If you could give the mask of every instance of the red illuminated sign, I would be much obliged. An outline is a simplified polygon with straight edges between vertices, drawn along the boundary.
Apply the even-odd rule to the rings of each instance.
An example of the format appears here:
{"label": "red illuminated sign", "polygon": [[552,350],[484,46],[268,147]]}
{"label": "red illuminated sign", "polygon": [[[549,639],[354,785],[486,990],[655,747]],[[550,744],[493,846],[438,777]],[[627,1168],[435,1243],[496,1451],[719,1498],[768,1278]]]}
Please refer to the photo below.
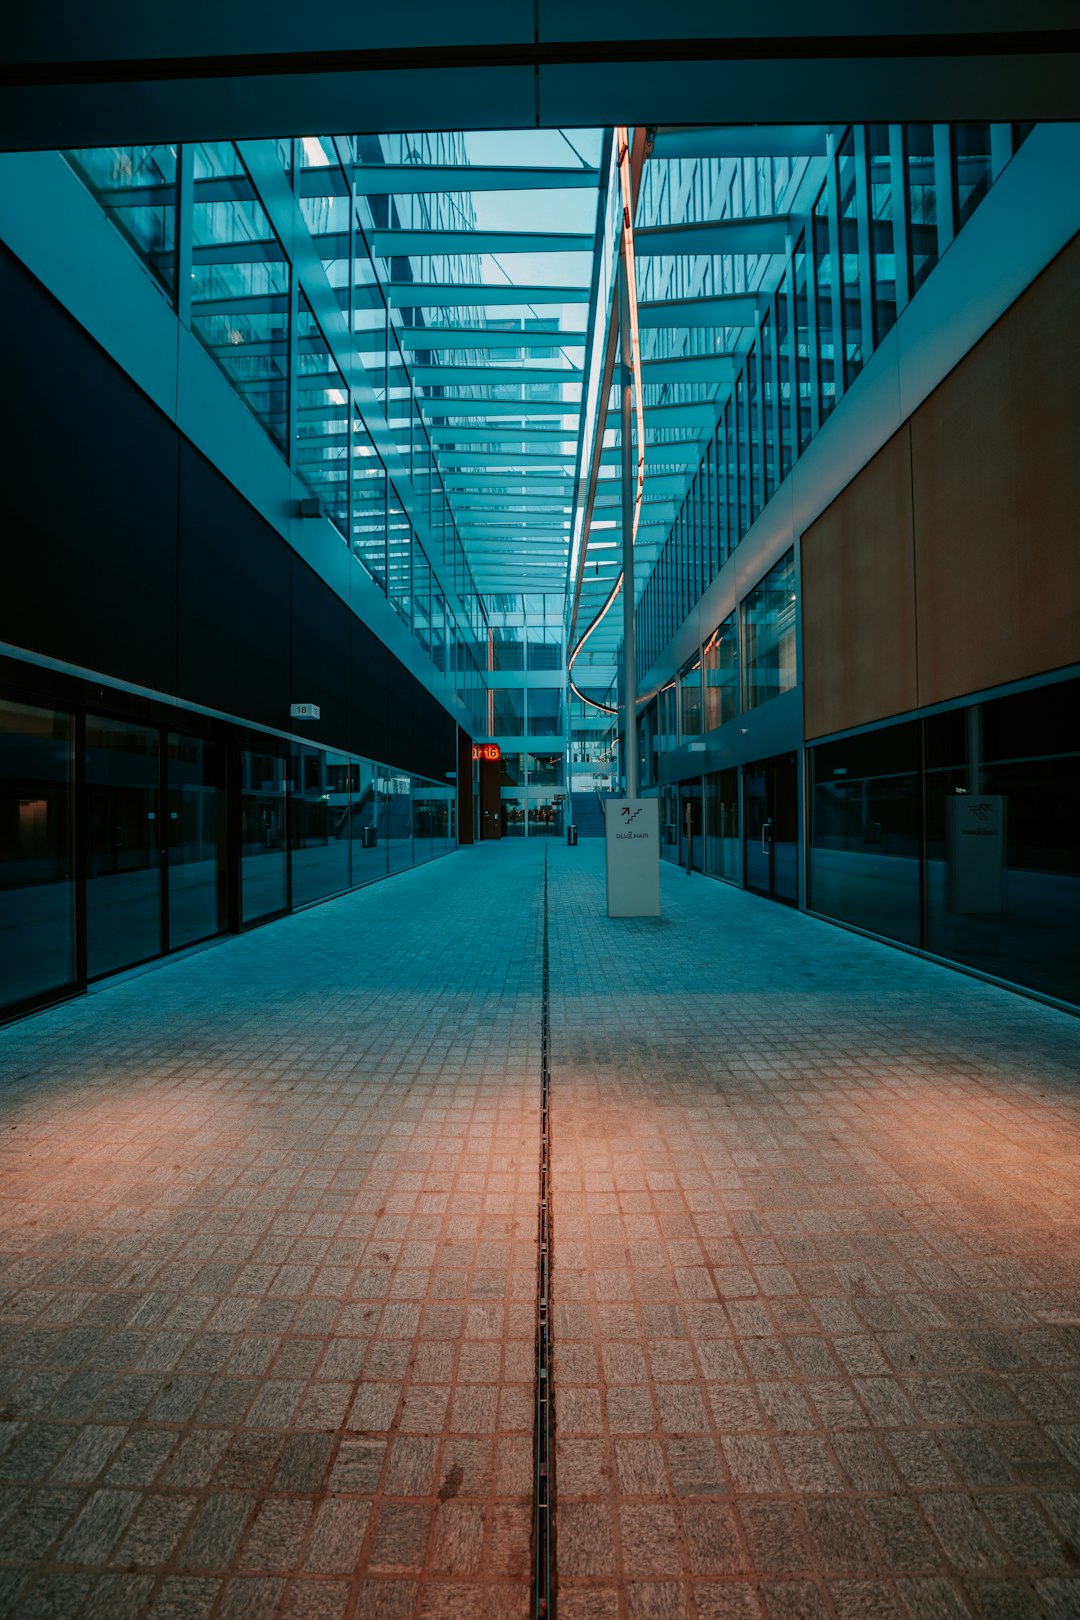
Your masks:
{"label": "red illuminated sign", "polygon": [[474,761],[497,761],[502,757],[499,745],[489,743],[482,745],[474,744],[472,750],[472,757]]}

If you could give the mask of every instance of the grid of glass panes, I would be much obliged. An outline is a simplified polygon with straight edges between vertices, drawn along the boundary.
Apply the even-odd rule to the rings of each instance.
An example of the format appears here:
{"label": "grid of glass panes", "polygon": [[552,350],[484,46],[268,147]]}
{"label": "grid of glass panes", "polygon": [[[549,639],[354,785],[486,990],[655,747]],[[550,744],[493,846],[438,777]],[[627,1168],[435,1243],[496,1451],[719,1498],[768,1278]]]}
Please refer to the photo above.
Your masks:
{"label": "grid of glass panes", "polygon": [[[760,319],[709,440],[637,607],[636,671],[642,680],[705,589],[925,278],[947,245],[946,232],[960,229],[987,192],[1002,164],[1021,143],[1030,126],[968,125],[851,126],[838,140],[802,231],[797,232],[774,293],[760,293]],[[770,178],[746,165],[728,166],[725,192],[718,182],[721,166],[712,160],[644,167],[639,217],[658,225],[739,215],[750,186],[757,206],[772,184],[775,208],[791,176],[773,159]],[[744,260],[729,256],[705,261],[692,288],[686,260],[672,262],[660,255],[643,261],[641,297],[701,296],[738,290],[745,284]]]}
{"label": "grid of glass panes", "polygon": [[[309,255],[296,253],[296,270],[244,158],[244,145],[227,141],[68,150],[68,161],[186,320],[242,401],[284,455],[362,565],[467,705],[484,680],[486,628],[479,594],[455,525],[371,258],[349,176],[357,152],[354,137],[309,137],[275,142],[276,159],[296,198],[295,232],[307,231],[322,278]],[[407,472],[397,489],[376,450],[359,404],[345,379],[357,354],[363,363],[363,375]],[[335,334],[315,312],[316,294],[328,291],[342,313],[343,329]],[[190,263],[178,264],[178,244],[190,242]],[[414,572],[423,585],[418,599],[413,592]],[[181,231],[178,209],[189,210]]]}

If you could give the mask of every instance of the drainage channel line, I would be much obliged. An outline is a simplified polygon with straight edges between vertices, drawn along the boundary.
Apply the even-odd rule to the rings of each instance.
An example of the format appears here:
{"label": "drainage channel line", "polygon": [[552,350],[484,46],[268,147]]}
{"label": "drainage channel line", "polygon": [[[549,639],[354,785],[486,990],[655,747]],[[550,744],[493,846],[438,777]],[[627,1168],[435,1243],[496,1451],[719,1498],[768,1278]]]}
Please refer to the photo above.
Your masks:
{"label": "drainage channel line", "polygon": [[548,896],[548,861],[545,849],[543,904],[541,1047],[541,1100],[538,1235],[538,1278],[536,1336],[536,1395],[535,1424],[533,1620],[553,1620],[555,1613],[555,1592],[552,1525],[551,1521],[554,1498],[554,1451],[552,1442],[554,1422],[549,1311],[551,1263],[550,1116],[550,1006]]}

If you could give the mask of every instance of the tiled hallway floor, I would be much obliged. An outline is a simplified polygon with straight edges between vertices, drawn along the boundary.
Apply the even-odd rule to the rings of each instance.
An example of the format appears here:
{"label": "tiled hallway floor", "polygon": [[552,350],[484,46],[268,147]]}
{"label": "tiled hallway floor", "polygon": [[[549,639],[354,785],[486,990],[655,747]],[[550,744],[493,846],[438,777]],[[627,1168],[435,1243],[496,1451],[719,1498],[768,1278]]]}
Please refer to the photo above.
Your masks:
{"label": "tiled hallway floor", "polygon": [[[21,1617],[105,1617],[517,1620],[528,1613],[544,841],[465,851],[0,1032],[0,1611]],[[665,869],[662,919],[612,922],[603,915],[602,848],[549,845],[559,1609],[562,1620],[940,1620],[1080,1615],[1080,1021],[702,879]]]}

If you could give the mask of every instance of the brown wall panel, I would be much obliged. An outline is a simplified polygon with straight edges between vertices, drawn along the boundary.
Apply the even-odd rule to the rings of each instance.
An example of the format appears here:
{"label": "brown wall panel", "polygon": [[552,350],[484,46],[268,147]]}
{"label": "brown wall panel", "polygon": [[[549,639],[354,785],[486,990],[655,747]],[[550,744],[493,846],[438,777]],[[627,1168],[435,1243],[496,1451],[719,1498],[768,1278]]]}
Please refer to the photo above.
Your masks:
{"label": "brown wall panel", "polygon": [[802,536],[803,681],[806,736],[812,738],[902,712],[916,706],[915,591],[912,557],[912,522],[909,430],[906,423]]}
{"label": "brown wall panel", "polygon": [[1075,239],[914,414],[911,422],[918,629],[919,703],[934,703],[1080,660],[1080,237]]}

